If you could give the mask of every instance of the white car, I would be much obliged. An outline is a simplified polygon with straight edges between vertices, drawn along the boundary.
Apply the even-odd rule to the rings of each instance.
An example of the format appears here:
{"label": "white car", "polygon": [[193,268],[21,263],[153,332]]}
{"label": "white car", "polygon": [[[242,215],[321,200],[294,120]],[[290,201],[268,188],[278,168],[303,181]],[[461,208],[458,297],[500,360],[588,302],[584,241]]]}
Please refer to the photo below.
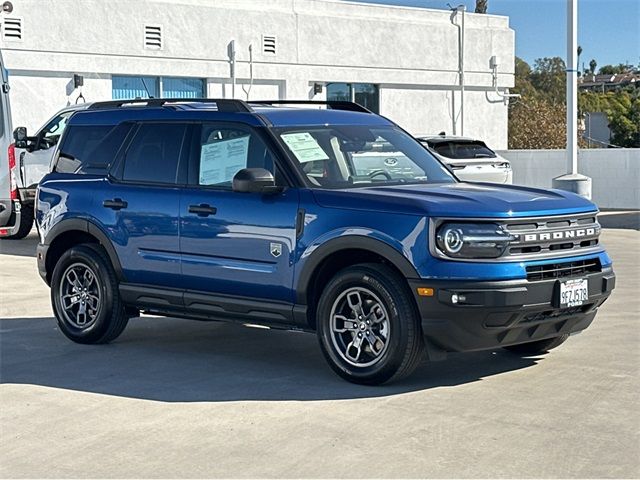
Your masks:
{"label": "white car", "polygon": [[513,176],[511,166],[508,160],[498,155],[486,145],[483,141],[471,138],[442,135],[419,135],[415,137],[437,157],[453,170],[456,176],[462,181],[475,182],[487,182],[503,184],[512,184]]}

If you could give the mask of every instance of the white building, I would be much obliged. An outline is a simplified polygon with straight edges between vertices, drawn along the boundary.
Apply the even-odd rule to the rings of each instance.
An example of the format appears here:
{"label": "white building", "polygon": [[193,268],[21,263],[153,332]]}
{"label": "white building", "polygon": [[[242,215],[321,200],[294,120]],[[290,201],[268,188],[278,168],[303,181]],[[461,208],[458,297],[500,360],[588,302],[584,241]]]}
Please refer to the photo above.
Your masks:
{"label": "white building", "polygon": [[[56,110],[77,99],[80,93],[88,101],[140,96],[186,96],[231,97],[233,89],[229,42],[234,41],[236,53],[236,97],[255,99],[353,99],[390,118],[413,133],[462,133],[460,115],[459,28],[463,15],[447,11],[353,3],[334,0],[12,0],[13,12],[2,14],[1,48],[9,73],[14,126],[24,125],[32,132]],[[499,95],[514,84],[514,33],[509,27],[507,17],[466,13],[464,20],[464,135],[484,138],[493,148],[507,148],[507,108]],[[84,86],[73,89],[73,74],[84,76]],[[253,84],[250,90],[249,46],[253,54]],[[496,82],[489,64],[493,55],[498,61]]]}

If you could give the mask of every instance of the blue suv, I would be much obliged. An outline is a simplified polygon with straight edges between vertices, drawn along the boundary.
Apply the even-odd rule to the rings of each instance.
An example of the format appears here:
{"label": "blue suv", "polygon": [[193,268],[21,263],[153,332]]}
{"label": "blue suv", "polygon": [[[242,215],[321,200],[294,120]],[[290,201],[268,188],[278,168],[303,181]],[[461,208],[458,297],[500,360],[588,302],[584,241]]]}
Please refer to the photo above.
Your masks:
{"label": "blue suv", "polygon": [[582,197],[563,191],[461,182],[421,144],[390,121],[350,102],[202,100],[152,99],[97,103],[72,115],[57,148],[51,173],[42,180],[38,189],[36,217],[40,238],[37,255],[40,274],[51,287],[51,300],[60,330],[74,342],[93,344],[110,342],[122,333],[129,319],[145,313],[204,320],[220,320],[315,332],[329,365],[342,377],[356,383],[377,384],[407,376],[424,356],[435,360],[447,352],[505,348],[520,355],[541,354],[561,344],[571,334],[587,328],[615,285],[610,258],[600,244],[596,206]]}

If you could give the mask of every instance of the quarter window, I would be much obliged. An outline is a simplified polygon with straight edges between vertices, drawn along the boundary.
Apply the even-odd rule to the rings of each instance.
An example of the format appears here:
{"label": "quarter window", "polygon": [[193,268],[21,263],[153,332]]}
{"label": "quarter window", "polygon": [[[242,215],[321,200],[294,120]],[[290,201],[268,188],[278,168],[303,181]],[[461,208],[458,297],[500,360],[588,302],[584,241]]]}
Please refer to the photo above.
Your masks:
{"label": "quarter window", "polygon": [[63,140],[55,167],[55,171],[62,173],[74,173],[81,169],[83,172],[102,171],[108,169],[120,147],[130,128],[130,124],[123,124],[116,126],[111,125],[87,126],[69,126]]}
{"label": "quarter window", "polygon": [[127,181],[172,184],[177,182],[178,167],[186,126],[181,124],[141,124],[127,151],[124,161],[123,180]]}

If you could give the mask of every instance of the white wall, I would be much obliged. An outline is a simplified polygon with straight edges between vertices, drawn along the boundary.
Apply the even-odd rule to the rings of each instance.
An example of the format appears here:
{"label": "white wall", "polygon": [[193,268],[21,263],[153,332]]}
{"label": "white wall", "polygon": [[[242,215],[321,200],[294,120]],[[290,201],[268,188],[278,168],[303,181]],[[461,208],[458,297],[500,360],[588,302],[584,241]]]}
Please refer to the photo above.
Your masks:
{"label": "white wall", "polygon": [[[630,209],[640,209],[640,149],[581,149],[578,157],[579,172],[592,178],[592,199],[601,208]],[[514,184],[546,188],[552,188],[552,179],[565,173],[567,164],[565,150],[506,150],[497,152],[510,161],[513,169]]]}
{"label": "white wall", "polygon": [[[11,95],[14,122],[35,129],[56,110],[67,104],[65,86],[74,73],[85,75],[84,96],[90,101],[111,99],[110,79],[112,74],[197,77],[207,79],[208,94],[229,94],[227,86],[230,73],[227,52],[228,42],[235,39],[239,63],[236,71],[241,82],[249,77],[247,47],[253,43],[255,85],[250,98],[269,97],[308,99],[313,82],[377,83],[381,90],[381,112],[411,131],[452,131],[452,90],[457,88],[457,28],[450,22],[450,11],[352,3],[333,0],[111,0],[20,0],[14,2],[14,11],[9,16],[23,18],[23,40],[0,43],[13,87]],[[466,97],[466,135],[481,137],[496,148],[506,148],[507,110],[504,105],[490,103],[492,84],[489,59],[494,54],[500,59],[499,87],[503,89],[513,86],[514,33],[509,27],[507,17],[466,13],[466,82],[470,92]],[[164,48],[158,52],[143,48],[143,28],[145,24],[159,24],[163,26]],[[277,54],[271,57],[261,51],[262,35],[277,35]],[[236,97],[245,98],[244,93],[237,88]]]}

